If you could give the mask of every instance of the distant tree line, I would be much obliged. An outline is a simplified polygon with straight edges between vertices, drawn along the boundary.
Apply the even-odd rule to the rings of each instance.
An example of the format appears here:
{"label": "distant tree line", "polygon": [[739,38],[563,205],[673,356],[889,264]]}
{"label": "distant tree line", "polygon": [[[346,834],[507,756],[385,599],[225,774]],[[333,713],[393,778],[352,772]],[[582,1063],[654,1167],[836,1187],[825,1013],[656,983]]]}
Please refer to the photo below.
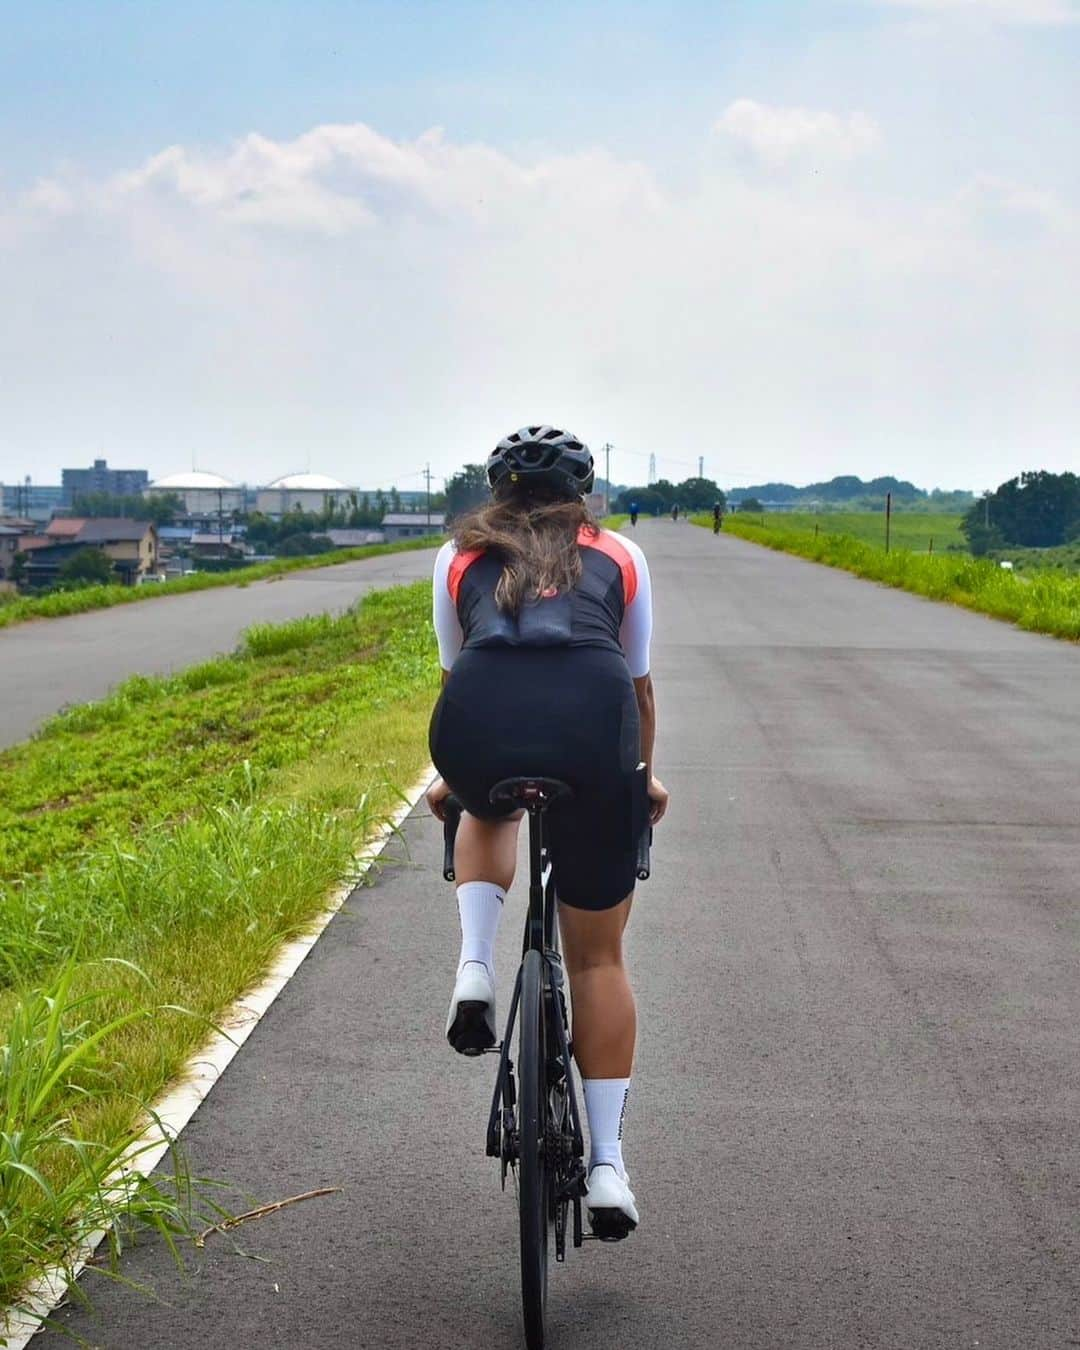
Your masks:
{"label": "distant tree line", "polygon": [[[245,518],[247,540],[263,549],[286,556],[327,551],[335,546],[326,537],[326,531],[337,528],[358,529],[378,529],[387,513],[401,512],[403,503],[395,486],[385,493],[380,489],[373,494],[349,492],[344,498],[327,497],[326,510],[315,512],[292,509],[275,519],[255,511]],[[444,494],[433,494],[431,500],[432,510],[442,510],[445,502]]]}
{"label": "distant tree line", "polygon": [[723,509],[727,505],[724,491],[711,479],[700,477],[691,477],[677,484],[663,478],[650,485],[621,488],[611,501],[613,511],[626,514],[635,503],[638,510],[645,514],[659,514],[669,511],[677,504],[684,511],[709,511],[718,501]]}
{"label": "distant tree line", "polygon": [[973,554],[982,555],[1005,546],[1034,547],[1054,547],[1080,538],[1080,478],[1071,473],[1054,474],[1047,471],[1031,471],[1009,480],[971,506],[964,516],[961,526]]}
{"label": "distant tree line", "polygon": [[178,494],[169,493],[145,497],[134,494],[115,494],[104,492],[74,493],[71,512],[75,517],[98,518],[122,518],[152,522],[156,525],[170,525],[177,515],[183,513],[184,505],[182,498]]}
{"label": "distant tree line", "polygon": [[746,498],[752,498],[760,502],[793,505],[803,502],[819,502],[834,505],[842,504],[850,509],[883,510],[887,495],[891,494],[893,507],[954,513],[966,510],[974,499],[971,492],[935,489],[929,492],[908,481],[885,475],[867,481],[853,475],[841,475],[827,481],[813,483],[800,487],[784,482],[771,482],[730,490],[731,505],[736,506]]}

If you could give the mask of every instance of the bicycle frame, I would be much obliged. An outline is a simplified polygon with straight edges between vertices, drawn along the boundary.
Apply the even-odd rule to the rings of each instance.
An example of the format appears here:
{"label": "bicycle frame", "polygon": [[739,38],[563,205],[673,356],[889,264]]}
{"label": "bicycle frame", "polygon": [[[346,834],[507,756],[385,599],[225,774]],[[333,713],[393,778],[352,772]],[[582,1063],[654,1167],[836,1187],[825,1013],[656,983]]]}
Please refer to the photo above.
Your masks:
{"label": "bicycle frame", "polygon": [[[548,1064],[560,1064],[565,1081],[570,1142],[569,1155],[551,1160],[565,1175],[554,1199],[557,1208],[570,1203],[574,1204],[573,1243],[578,1248],[584,1239],[580,1204],[585,1192],[584,1141],[579,1104],[571,1067],[571,1044],[567,1032],[564,970],[558,942],[557,899],[545,838],[545,820],[549,805],[542,797],[525,803],[529,824],[529,903],[523,931],[522,958],[530,951],[538,951],[544,964],[544,1016],[553,1044],[548,1054]],[[497,1048],[499,1060],[486,1134],[486,1155],[500,1160],[504,1187],[507,1168],[517,1162],[514,1150],[516,1093],[511,1049],[520,1002],[523,968],[519,964],[502,1041]],[[458,820],[448,821],[443,876],[453,881],[453,845]],[[565,1253],[565,1220],[556,1216],[556,1261],[563,1261]]]}
{"label": "bicycle frame", "polygon": [[[522,945],[522,962],[516,975],[504,1037],[489,1053],[498,1053],[499,1062],[486,1133],[486,1155],[499,1159],[504,1188],[508,1168],[518,1163],[520,1142],[514,1069],[510,1049],[519,1013],[527,957],[535,951],[542,961],[542,1012],[545,1035],[545,1071],[549,1101],[561,1101],[557,1088],[565,1091],[565,1117],[556,1129],[549,1126],[544,1140],[549,1174],[553,1179],[549,1200],[549,1221],[554,1221],[556,1262],[564,1261],[568,1208],[573,1204],[573,1245],[579,1248],[584,1240],[581,1209],[587,1188],[582,1125],[572,1068],[572,1045],[568,1033],[563,962],[559,951],[556,890],[544,833],[548,807],[571,791],[557,779],[507,779],[493,787],[490,800],[523,806],[529,817],[529,900]],[[462,807],[452,796],[446,800],[443,874],[447,881],[456,881],[453,857],[456,832]],[[646,824],[637,844],[636,874],[638,881],[649,878],[652,829]],[[645,764],[638,765],[640,793],[647,794]]]}
{"label": "bicycle frame", "polygon": [[[577,1095],[571,1070],[571,1052],[567,1030],[564,971],[558,943],[556,894],[544,837],[546,805],[541,804],[528,810],[530,874],[529,905],[524,927],[522,956],[531,950],[539,951],[544,963],[544,1012],[549,1032],[554,1032],[554,1057],[562,1066],[566,1085],[568,1118],[572,1140],[571,1157],[560,1161],[571,1164],[555,1200],[557,1206],[570,1201],[574,1206],[574,1246],[582,1245],[581,1203],[586,1173],[583,1165],[584,1141]],[[486,1148],[488,1156],[502,1158],[504,1181],[507,1159],[503,1158],[508,1111],[512,1114],[516,1102],[510,1049],[516,1025],[522,977],[519,965],[502,1044],[487,1129]],[[563,1261],[565,1254],[565,1230],[561,1222],[556,1224],[556,1261]],[[553,1057],[549,1049],[549,1065]]]}

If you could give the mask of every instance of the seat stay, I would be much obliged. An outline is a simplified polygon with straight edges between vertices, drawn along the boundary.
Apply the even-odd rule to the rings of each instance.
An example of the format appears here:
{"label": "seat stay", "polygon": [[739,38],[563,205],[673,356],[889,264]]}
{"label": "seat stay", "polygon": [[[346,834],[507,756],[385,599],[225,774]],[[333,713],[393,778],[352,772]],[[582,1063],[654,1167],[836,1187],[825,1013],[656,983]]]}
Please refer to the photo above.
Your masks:
{"label": "seat stay", "polygon": [[515,982],[504,1034],[499,1053],[499,1059],[487,1130],[486,1153],[492,1157],[501,1157],[502,1114],[504,1107],[512,1111],[516,1106],[516,1093],[510,1052],[520,999],[523,969],[519,966]]}
{"label": "seat stay", "polygon": [[555,980],[555,968],[558,963],[560,978],[562,974],[561,965],[555,953],[545,953],[545,962],[548,970],[550,987],[555,1004],[555,1015],[553,1019],[556,1028],[557,1048],[567,1069],[566,1080],[569,1105],[569,1116],[573,1135],[575,1156],[581,1158],[584,1153],[584,1140],[573,1075],[570,1071],[571,1062],[570,1043],[565,1022],[562,1003],[555,997],[561,988],[561,980]]}

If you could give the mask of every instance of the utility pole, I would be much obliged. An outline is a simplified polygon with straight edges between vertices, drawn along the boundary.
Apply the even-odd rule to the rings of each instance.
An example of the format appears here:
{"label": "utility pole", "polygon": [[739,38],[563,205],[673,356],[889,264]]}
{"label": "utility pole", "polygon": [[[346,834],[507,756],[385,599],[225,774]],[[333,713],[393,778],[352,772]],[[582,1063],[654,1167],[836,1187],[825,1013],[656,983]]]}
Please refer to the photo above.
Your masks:
{"label": "utility pole", "polygon": [[651,452],[649,456],[648,481],[650,486],[656,482],[656,459],[655,452]]}
{"label": "utility pole", "polygon": [[426,481],[426,494],[427,524],[430,529],[431,522],[431,478],[430,461],[425,466],[424,476]]}
{"label": "utility pole", "polygon": [[703,455],[699,455],[698,462],[698,475],[699,479],[704,479],[703,464]]}
{"label": "utility pole", "polygon": [[612,448],[611,444],[606,442],[603,447],[605,454],[605,516],[610,514],[610,453]]}
{"label": "utility pole", "polygon": [[886,553],[890,552],[891,532],[892,493],[887,491],[886,498],[886,525],[885,548]]}

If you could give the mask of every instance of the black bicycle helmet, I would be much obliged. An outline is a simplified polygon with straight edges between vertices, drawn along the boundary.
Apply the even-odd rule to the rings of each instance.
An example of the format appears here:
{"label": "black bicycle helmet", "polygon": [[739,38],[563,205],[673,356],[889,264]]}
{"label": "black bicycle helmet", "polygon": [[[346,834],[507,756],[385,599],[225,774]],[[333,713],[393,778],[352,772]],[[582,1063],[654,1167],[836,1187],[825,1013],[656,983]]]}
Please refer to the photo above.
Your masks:
{"label": "black bicycle helmet", "polygon": [[522,428],[501,440],[487,460],[487,478],[493,492],[517,484],[542,486],[571,499],[581,497],[591,492],[595,477],[593,459],[588,447],[569,432],[546,425],[535,425]]}

